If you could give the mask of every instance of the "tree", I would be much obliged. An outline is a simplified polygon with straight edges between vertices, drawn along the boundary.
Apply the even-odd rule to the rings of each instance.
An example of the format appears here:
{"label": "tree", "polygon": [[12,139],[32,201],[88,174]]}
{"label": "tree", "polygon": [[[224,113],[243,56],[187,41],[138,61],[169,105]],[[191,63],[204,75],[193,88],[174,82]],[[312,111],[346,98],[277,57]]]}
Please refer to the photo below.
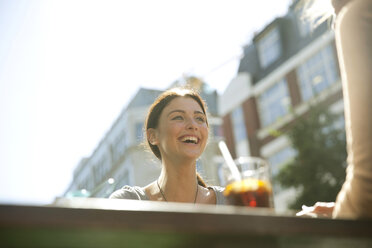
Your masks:
{"label": "tree", "polygon": [[294,209],[300,209],[303,204],[308,205],[312,205],[318,201],[335,201],[337,194],[341,188],[345,178],[346,158],[346,141],[344,128],[336,127],[335,125],[340,117],[321,107],[312,107],[309,112],[302,116],[294,123],[293,127],[288,130],[287,134],[293,146],[297,153],[294,159],[280,169],[278,174],[273,180],[278,183],[284,188],[296,188],[298,192],[295,199],[289,204],[289,208]]}

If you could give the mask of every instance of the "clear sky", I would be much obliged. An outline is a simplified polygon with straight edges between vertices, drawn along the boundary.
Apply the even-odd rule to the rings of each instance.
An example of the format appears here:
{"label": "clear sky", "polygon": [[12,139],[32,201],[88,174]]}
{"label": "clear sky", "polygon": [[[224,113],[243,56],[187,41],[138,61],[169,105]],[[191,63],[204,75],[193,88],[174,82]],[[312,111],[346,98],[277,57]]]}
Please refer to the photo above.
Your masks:
{"label": "clear sky", "polygon": [[0,203],[46,204],[64,193],[71,181],[73,170],[82,157],[89,156],[128,102],[141,87],[163,89],[185,74],[199,76],[221,94],[236,74],[243,45],[250,43],[253,33],[259,31],[276,17],[285,14],[291,1],[287,0],[148,0],[124,1],[102,0],[62,0],[58,1],[22,0],[0,0]]}

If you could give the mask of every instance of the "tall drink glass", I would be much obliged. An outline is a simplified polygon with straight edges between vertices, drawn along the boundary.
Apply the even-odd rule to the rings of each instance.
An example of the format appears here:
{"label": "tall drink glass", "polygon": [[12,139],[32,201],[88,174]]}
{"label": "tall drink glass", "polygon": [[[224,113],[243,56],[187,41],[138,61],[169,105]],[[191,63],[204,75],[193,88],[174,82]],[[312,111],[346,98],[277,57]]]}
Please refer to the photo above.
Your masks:
{"label": "tall drink glass", "polygon": [[233,176],[231,170],[230,171],[226,165],[224,168],[224,177],[226,186],[225,187],[224,195],[228,204],[238,206],[257,207],[274,208],[272,186],[270,179],[271,175],[269,165],[265,160],[257,157],[240,157],[234,161],[239,172],[240,177]]}

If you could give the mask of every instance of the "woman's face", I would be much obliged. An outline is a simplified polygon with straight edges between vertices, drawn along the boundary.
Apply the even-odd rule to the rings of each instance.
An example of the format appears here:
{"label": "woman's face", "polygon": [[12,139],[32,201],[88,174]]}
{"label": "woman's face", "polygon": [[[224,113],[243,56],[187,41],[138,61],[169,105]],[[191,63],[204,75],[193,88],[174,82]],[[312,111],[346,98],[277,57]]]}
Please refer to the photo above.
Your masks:
{"label": "woman's face", "polygon": [[163,110],[160,116],[157,129],[149,130],[149,139],[152,144],[158,146],[163,160],[172,160],[176,161],[184,159],[196,159],[201,155],[205,148],[208,137],[208,128],[206,120],[206,117],[197,101],[189,97],[177,97],[170,102]]}

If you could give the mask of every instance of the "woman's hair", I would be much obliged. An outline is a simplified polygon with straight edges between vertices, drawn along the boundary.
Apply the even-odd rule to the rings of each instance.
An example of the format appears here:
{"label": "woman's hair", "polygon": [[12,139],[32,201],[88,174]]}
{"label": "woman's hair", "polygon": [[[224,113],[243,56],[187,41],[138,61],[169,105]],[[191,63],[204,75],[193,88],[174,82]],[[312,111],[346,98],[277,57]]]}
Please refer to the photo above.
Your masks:
{"label": "woman's hair", "polygon": [[[146,118],[144,128],[145,132],[144,136],[147,142],[146,143],[150,148],[154,155],[160,160],[162,160],[160,151],[157,145],[152,145],[149,141],[146,134],[147,134],[148,129],[152,128],[156,129],[158,126],[160,116],[165,107],[174,99],[180,97],[189,97],[195,100],[200,106],[206,117],[207,115],[207,107],[204,101],[201,97],[198,92],[192,89],[188,88],[180,88],[176,87],[178,88],[173,88],[168,90],[164,92],[160,95],[158,97],[150,107]],[[198,184],[206,187],[205,183],[199,174],[197,173]],[[208,121],[206,121],[207,125],[208,127]]]}

